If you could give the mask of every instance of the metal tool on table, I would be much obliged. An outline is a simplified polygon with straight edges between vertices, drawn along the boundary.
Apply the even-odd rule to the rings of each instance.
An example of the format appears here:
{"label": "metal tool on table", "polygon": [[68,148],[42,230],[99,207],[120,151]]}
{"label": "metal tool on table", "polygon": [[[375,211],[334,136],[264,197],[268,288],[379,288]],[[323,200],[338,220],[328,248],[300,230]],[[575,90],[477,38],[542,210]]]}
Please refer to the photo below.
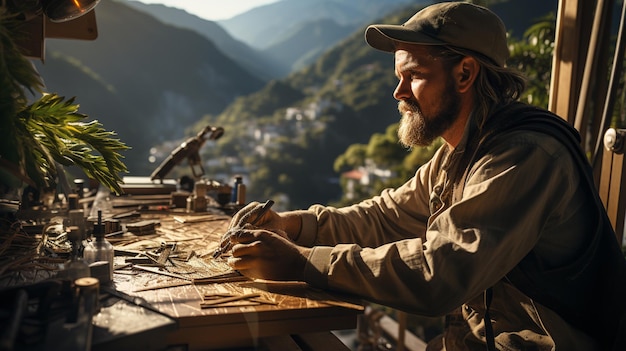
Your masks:
{"label": "metal tool on table", "polygon": [[204,135],[208,134],[208,140],[218,140],[224,133],[224,129],[221,127],[215,127],[207,126],[195,136],[188,139],[182,143],[159,165],[151,175],[151,180],[159,179],[161,182],[169,172],[184,159],[187,158],[193,174],[196,179],[201,178],[205,173],[202,164],[199,152],[200,148],[203,146],[207,139]]}
{"label": "metal tool on table", "polygon": [[[249,223],[254,226],[263,216],[267,211],[269,211],[274,204],[274,201],[270,199],[266,201],[259,211],[253,212],[249,215],[256,213],[256,217],[251,221]],[[247,222],[248,216],[244,216],[238,224],[227,232],[226,239],[235,234]],[[225,253],[230,249],[231,245],[230,240],[225,244],[220,246],[215,250],[213,254],[213,258],[219,257]]]}

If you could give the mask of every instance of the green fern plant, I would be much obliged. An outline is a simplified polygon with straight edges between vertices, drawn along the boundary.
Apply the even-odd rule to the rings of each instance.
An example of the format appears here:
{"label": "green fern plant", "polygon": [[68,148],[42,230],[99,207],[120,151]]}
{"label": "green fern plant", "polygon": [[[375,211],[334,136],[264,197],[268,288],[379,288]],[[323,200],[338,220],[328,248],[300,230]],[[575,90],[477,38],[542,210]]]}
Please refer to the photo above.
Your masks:
{"label": "green fern plant", "polygon": [[[60,170],[56,165],[77,166],[89,177],[101,183],[117,194],[122,193],[122,179],[120,174],[128,172],[120,152],[129,148],[126,144],[115,138],[116,133],[104,129],[101,123],[95,120],[87,122],[88,116],[78,112],[79,105],[74,103],[74,98],[67,99],[58,95],[45,93],[41,78],[30,61],[22,54],[15,43],[15,39],[23,35],[19,21],[0,6],[0,182],[6,187],[23,182],[39,189],[54,187]],[[41,95],[34,102],[29,103],[27,93]]]}

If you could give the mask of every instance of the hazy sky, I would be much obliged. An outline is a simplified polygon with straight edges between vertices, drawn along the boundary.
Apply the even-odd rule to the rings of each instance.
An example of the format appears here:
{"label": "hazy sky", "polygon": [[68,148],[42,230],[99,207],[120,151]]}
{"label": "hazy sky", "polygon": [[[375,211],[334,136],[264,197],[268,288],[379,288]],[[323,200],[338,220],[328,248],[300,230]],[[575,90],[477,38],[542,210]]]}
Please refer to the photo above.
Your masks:
{"label": "hazy sky", "polygon": [[227,19],[244,12],[252,8],[279,1],[277,0],[137,0],[143,3],[150,4],[159,3],[171,7],[182,9],[199,17],[210,20],[218,20]]}

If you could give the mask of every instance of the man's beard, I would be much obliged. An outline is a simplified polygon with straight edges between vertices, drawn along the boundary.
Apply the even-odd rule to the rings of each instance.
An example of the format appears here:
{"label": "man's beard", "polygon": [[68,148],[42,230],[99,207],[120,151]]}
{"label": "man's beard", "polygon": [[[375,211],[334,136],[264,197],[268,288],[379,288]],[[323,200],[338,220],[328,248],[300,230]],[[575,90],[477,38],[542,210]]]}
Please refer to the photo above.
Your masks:
{"label": "man's beard", "polygon": [[433,115],[427,116],[423,114],[419,105],[416,101],[409,101],[405,100],[398,103],[398,109],[402,116],[398,132],[399,141],[404,147],[421,146],[429,146],[436,138],[440,136],[457,120],[460,108],[460,98],[458,94],[454,89],[452,84],[447,84],[446,91],[442,95],[442,99],[439,104],[440,110]]}

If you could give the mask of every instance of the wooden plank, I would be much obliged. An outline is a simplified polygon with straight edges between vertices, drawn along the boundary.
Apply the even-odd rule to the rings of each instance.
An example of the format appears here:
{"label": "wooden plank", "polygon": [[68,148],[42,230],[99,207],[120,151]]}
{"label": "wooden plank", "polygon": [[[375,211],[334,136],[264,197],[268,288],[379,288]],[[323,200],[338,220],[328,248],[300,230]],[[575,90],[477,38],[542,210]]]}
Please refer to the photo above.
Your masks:
{"label": "wooden plank", "polygon": [[600,177],[598,186],[598,190],[600,198],[606,210],[607,209],[609,200],[611,181],[611,168],[613,164],[613,157],[614,153],[606,148],[603,148],[602,163],[602,167],[600,173]]}
{"label": "wooden plank", "polygon": [[[400,330],[399,323],[387,315],[384,315],[379,321],[380,326],[384,333],[389,337],[399,342]],[[415,351],[426,351],[427,344],[412,333],[405,329],[403,332],[404,343],[403,348],[404,350]]]}
{"label": "wooden plank", "polygon": [[578,0],[559,0],[557,18],[557,24],[555,36],[555,46],[551,79],[549,109],[569,122],[573,123],[575,116],[575,109],[576,105],[572,98],[576,93],[576,83],[579,78],[577,63],[582,61],[577,60],[576,54],[580,51],[581,44],[579,43],[580,33],[581,7]]}
{"label": "wooden plank", "polygon": [[609,173],[610,180],[609,181],[609,189],[606,206],[607,215],[608,215],[614,229],[616,226],[617,213],[619,198],[619,182],[618,182],[621,177],[621,168],[619,167],[620,163],[617,154],[613,154],[612,161]]}
{"label": "wooden plank", "polygon": [[626,207],[626,178],[624,175],[626,170],[626,166],[624,162],[624,154],[614,154],[613,157],[611,171],[611,179],[609,197],[607,211],[619,243],[621,244],[623,239],[624,223],[624,219]]}
{"label": "wooden plank", "polygon": [[603,147],[602,161],[602,165],[598,187],[598,192],[610,221],[614,229],[619,244],[622,245],[624,238],[624,232],[625,226],[624,222],[626,214],[626,177],[623,175],[626,174],[626,164],[624,161],[624,154],[618,154]]}
{"label": "wooden plank", "polygon": [[337,336],[330,332],[319,332],[315,333],[310,333],[293,335],[292,337],[301,348],[302,350],[319,351],[325,350],[344,351],[348,351],[351,349],[341,341]]}
{"label": "wooden plank", "polygon": [[280,336],[274,336],[261,339],[260,343],[263,350],[272,351],[303,351],[302,349],[290,335],[282,335]]}
{"label": "wooden plank", "polygon": [[310,317],[298,319],[267,321],[261,321],[258,314],[247,314],[248,320],[241,323],[225,324],[213,323],[210,327],[199,325],[188,327],[179,327],[179,329],[168,334],[167,345],[187,345],[188,351],[238,347],[247,347],[258,345],[262,339],[275,336],[306,333],[322,332],[331,330],[354,329],[356,325],[356,317],[339,316],[335,317]]}

